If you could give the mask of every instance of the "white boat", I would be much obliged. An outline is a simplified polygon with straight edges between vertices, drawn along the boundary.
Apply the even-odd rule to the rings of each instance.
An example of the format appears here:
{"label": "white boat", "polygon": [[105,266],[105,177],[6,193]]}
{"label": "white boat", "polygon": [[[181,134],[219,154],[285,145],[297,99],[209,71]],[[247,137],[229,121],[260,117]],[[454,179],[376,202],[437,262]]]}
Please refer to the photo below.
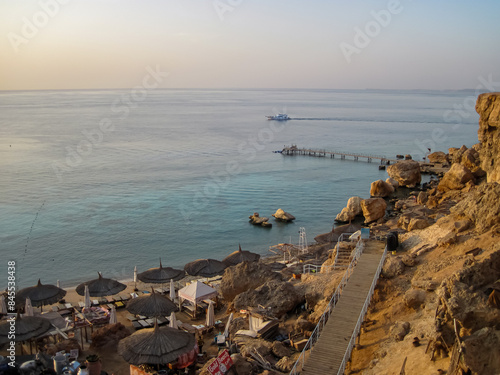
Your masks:
{"label": "white boat", "polygon": [[269,116],[265,116],[269,119],[267,120],[272,120],[285,121],[290,119],[288,115],[286,114],[277,114],[279,115]]}

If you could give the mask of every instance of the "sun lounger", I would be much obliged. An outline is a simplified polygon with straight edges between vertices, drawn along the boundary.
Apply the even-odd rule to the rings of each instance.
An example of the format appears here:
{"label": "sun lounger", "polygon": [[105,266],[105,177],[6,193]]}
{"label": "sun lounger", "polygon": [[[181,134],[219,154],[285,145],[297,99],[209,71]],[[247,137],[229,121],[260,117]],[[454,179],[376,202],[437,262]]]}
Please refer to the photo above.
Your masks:
{"label": "sun lounger", "polygon": [[119,297],[120,297],[122,301],[127,301],[131,298],[129,294],[120,294]]}
{"label": "sun lounger", "polygon": [[168,319],[167,319],[163,317],[158,317],[157,319],[157,323],[158,325],[162,325],[168,323]]}
{"label": "sun lounger", "polygon": [[132,321],[132,324],[135,329],[140,329],[144,327],[138,322],[140,321],[134,320],[136,321]]}
{"label": "sun lounger", "polygon": [[113,302],[118,302],[122,300],[120,296],[113,296],[112,299],[113,297]]}
{"label": "sun lounger", "polygon": [[136,321],[137,319],[138,321],[137,317],[134,316],[129,314],[128,316],[127,314],[127,319],[132,322]]}
{"label": "sun lounger", "polygon": [[79,301],[78,304],[80,308],[84,308],[85,307],[85,303],[81,301]]}
{"label": "sun lounger", "polygon": [[123,302],[119,301],[115,302],[115,304],[116,308],[120,308],[125,306]]}
{"label": "sun lounger", "polygon": [[134,292],[129,294],[131,295],[131,298],[136,298],[140,296],[136,293]]}
{"label": "sun lounger", "polygon": [[149,325],[145,320],[138,320],[138,322],[143,328],[147,328],[150,327],[150,323]]}
{"label": "sun lounger", "polygon": [[149,318],[144,320],[151,326],[155,325],[154,324],[154,320],[155,319]]}
{"label": "sun lounger", "polygon": [[67,303],[63,305],[66,307],[64,308],[71,309],[75,307],[70,303]]}

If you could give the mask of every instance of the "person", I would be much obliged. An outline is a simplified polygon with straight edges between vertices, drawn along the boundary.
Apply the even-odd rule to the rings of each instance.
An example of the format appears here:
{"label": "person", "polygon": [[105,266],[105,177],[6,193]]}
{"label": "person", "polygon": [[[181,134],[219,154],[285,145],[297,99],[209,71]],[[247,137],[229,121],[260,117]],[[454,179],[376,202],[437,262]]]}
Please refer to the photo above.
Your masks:
{"label": "person", "polygon": [[198,336],[197,342],[199,349],[199,353],[200,353],[204,352],[202,350],[204,344],[204,340],[202,335],[200,336]]}

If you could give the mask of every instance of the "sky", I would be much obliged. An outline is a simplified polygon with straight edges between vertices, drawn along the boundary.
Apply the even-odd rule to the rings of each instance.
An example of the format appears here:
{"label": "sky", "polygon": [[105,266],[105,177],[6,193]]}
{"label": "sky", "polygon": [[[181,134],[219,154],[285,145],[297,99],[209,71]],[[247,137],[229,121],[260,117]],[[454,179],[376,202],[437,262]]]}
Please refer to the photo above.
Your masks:
{"label": "sky", "polygon": [[331,89],[463,89],[478,87],[480,76],[500,82],[500,0],[467,1],[395,0],[384,1],[324,0],[9,0],[0,0],[0,90],[82,89],[130,88],[143,85],[147,75],[156,75],[155,85],[164,88],[308,88]]}

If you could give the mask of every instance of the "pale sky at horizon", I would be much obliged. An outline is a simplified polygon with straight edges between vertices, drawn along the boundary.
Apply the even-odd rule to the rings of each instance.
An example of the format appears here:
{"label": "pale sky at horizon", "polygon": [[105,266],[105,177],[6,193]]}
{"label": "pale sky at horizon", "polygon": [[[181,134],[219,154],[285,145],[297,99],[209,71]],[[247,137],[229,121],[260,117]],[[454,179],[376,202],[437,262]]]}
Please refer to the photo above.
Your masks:
{"label": "pale sky at horizon", "polygon": [[[0,90],[129,88],[140,85],[148,67],[158,67],[169,74],[159,85],[163,88],[313,88],[336,89],[457,89],[476,88],[480,83],[478,78],[492,76],[494,82],[500,82],[500,0],[489,0],[477,2],[465,1],[394,0],[388,1],[266,0],[94,0],[0,0]],[[369,41],[363,40],[357,29],[368,35]],[[352,52],[348,57],[343,52],[346,48]]]}

